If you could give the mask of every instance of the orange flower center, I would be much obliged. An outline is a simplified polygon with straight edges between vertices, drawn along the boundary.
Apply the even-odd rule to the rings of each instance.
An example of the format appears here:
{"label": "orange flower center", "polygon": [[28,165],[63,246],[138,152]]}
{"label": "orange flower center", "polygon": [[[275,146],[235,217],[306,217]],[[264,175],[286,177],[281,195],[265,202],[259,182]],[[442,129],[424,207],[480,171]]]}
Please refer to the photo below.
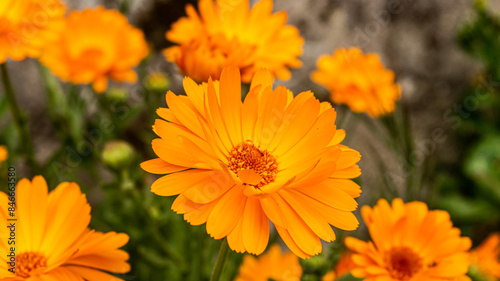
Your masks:
{"label": "orange flower center", "polygon": [[416,254],[413,250],[407,247],[394,247],[386,254],[385,261],[387,265],[387,269],[389,272],[392,278],[399,280],[408,280],[419,271],[421,270],[422,266],[422,260],[420,256]]}
{"label": "orange flower center", "polygon": [[230,152],[228,167],[233,172],[246,184],[259,188],[274,181],[278,171],[278,164],[276,158],[266,150],[262,151],[255,147],[252,141],[248,140],[235,146]]}
{"label": "orange flower center", "polygon": [[16,256],[16,275],[20,277],[26,278],[30,277],[30,272],[31,272],[37,269],[47,267],[47,259],[42,254],[34,252],[24,252]]}

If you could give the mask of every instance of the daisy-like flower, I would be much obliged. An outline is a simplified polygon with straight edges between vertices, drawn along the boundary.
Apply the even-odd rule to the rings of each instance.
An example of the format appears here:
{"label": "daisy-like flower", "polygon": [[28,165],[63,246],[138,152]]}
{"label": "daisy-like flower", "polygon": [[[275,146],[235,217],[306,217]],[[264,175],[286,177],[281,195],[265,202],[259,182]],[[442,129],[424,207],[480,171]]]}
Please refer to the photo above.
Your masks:
{"label": "daisy-like flower", "polygon": [[245,255],[242,263],[239,269],[238,275],[234,281],[268,281],[269,279],[277,281],[300,281],[302,273],[302,269],[299,263],[297,256],[290,252],[282,254],[280,247],[277,245],[273,245],[268,251],[268,252],[256,258],[250,255]]}
{"label": "daisy-like flower", "polygon": [[[119,248],[127,243],[129,237],[125,234],[118,234],[113,232],[103,233],[88,229],[91,209],[84,195],[77,184],[65,182],[58,185],[50,194],[46,182],[42,176],[36,176],[31,183],[28,179],[20,180],[16,188],[16,195],[14,215],[17,221],[6,221],[13,218],[11,211],[7,212],[7,208],[12,201],[5,193],[0,192],[0,206],[5,206],[0,209],[0,220],[2,224],[0,247],[0,279],[5,281],[38,280],[64,281],[71,280],[122,280],[104,272],[121,273],[129,272],[128,254]],[[12,223],[16,224],[13,229],[8,228]],[[17,235],[12,236],[11,231]],[[15,251],[15,257],[11,256]]]}
{"label": "daisy-like flower", "polygon": [[5,62],[8,57],[14,60],[22,60],[28,57],[38,57],[41,53],[44,46],[47,46],[47,41],[57,36],[57,33],[62,27],[64,19],[65,7],[59,0],[2,0],[0,3],[0,64]]}
{"label": "daisy-like flower", "polygon": [[394,199],[391,207],[385,199],[380,199],[375,207],[364,206],[361,210],[362,216],[371,236],[373,242],[365,242],[349,236],[344,243],[355,253],[352,258],[357,267],[350,271],[353,276],[370,281],[380,280],[393,281],[401,280],[407,281],[470,280],[466,275],[470,262],[470,257],[467,252],[471,245],[470,239],[466,237],[460,237],[460,230],[453,227],[449,214],[445,211],[437,210],[429,211],[426,204],[422,202],[411,202],[406,204],[400,199]]}
{"label": "daisy-like flower", "polygon": [[8,156],[8,151],[6,146],[2,145],[0,145],[0,164],[6,160],[7,160]]}
{"label": "daisy-like flower", "polygon": [[281,237],[293,252],[303,258],[318,254],[322,248],[320,238],[326,241],[334,241],[335,235],[330,225],[347,230],[357,229],[358,222],[352,212],[358,207],[354,198],[360,195],[360,187],[349,179],[360,176],[360,169],[356,164],[360,159],[360,153],[340,144],[346,133],[342,130],[337,130],[335,125],[336,113],[328,102],[320,103],[309,90],[295,96],[282,85],[272,91],[272,77],[268,71],[260,70],[253,78],[248,95],[242,104],[240,73],[237,67],[231,67],[222,71],[220,82],[212,81],[199,85],[189,78],[184,78],[184,86],[187,96],[178,96],[169,91],[165,98],[170,109],[160,108],[157,112],[164,120],[156,119],[154,130],[160,138],[153,139],[152,146],[158,158],[141,163],[142,169],[155,174],[168,174],[155,181],[151,187],[152,192],[162,196],[178,195],[171,208],[193,225],[206,224],[207,232],[217,240],[227,236],[229,246],[235,251],[259,254],[264,251],[269,239],[269,221],[273,222]]}
{"label": "daisy-like flower", "polygon": [[473,270],[477,271],[484,277],[489,281],[494,281],[500,279],[500,262],[499,258],[500,252],[500,232],[492,234],[484,241],[478,246],[471,250],[472,264]]}
{"label": "daisy-like flower", "polygon": [[191,4],[186,6],[187,17],[180,18],[166,34],[166,38],[177,45],[164,50],[167,60],[176,63],[180,70],[188,76],[198,81],[207,81],[209,77],[218,79],[222,69],[229,66],[238,66],[241,70],[243,82],[248,83],[259,68],[268,68],[272,75],[280,79],[289,79],[291,75],[289,67],[295,68],[303,65],[298,58],[302,53],[302,47],[304,40],[300,37],[297,27],[286,25],[287,13],[283,11],[272,14],[272,0],[262,0],[249,9],[249,0],[236,0],[232,1],[224,0],[199,0],[199,15]]}
{"label": "daisy-like flower", "polygon": [[74,11],[65,19],[65,26],[59,37],[51,42],[51,47],[46,49],[41,58],[41,62],[45,65],[57,76],[64,81],[77,84],[84,83],[92,83],[94,90],[99,93],[103,92],[107,89],[108,78],[120,82],[127,82],[134,83],[138,77],[132,68],[138,65],[142,59],[148,55],[148,47],[145,41],[143,32],[129,24],[127,18],[116,10],[107,10],[101,6],[96,8],[79,11]]}
{"label": "daisy-like flower", "polygon": [[339,104],[346,104],[353,112],[360,113],[366,113],[372,117],[378,117],[393,112],[395,108],[395,103],[400,97],[401,90],[399,85],[394,82],[395,77],[393,72],[384,68],[379,58],[376,54],[370,54],[364,55],[360,49],[356,48],[338,49],[331,56],[325,55],[320,57],[317,61],[317,70],[311,73],[311,77],[314,82],[322,85],[330,91],[332,102]]}

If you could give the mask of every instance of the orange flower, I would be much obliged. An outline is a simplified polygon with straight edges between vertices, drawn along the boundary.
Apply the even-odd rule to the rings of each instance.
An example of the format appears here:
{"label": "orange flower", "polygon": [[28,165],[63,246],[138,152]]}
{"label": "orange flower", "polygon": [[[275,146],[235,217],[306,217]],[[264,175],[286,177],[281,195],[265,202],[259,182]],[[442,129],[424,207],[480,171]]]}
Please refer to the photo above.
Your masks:
{"label": "orange flower", "polygon": [[337,49],[332,56],[323,55],[317,61],[318,70],[312,72],[311,76],[312,80],[328,89],[331,93],[331,98],[334,103],[348,105],[353,112],[360,113],[366,113],[373,117],[377,117],[394,111],[396,100],[400,98],[400,86],[394,82],[394,73],[384,68],[376,54],[370,54],[364,55],[360,49],[356,48],[349,49]]}
{"label": "orange flower", "polygon": [[[58,185],[50,194],[46,182],[42,176],[36,176],[31,183],[28,179],[20,180],[16,188],[16,209],[13,214],[7,211],[7,207],[12,200],[4,193],[0,191],[0,206],[5,206],[0,209],[0,220],[2,224],[2,237],[0,244],[1,256],[0,279],[5,281],[36,280],[51,280],[56,281],[79,280],[122,280],[102,271],[117,273],[127,273],[131,267],[127,264],[128,254],[118,248],[127,243],[129,237],[125,234],[118,234],[113,232],[103,233],[88,229],[90,218],[90,207],[84,195],[77,184],[65,182]],[[10,229],[5,226],[13,222],[6,220],[16,218],[15,229]],[[15,231],[14,239],[8,240],[6,231]],[[15,259],[8,256],[12,250],[11,246],[15,248]]]}
{"label": "orange flower", "polygon": [[323,275],[322,281],[333,281],[341,278],[345,275],[349,273],[352,269],[356,267],[356,266],[352,260],[352,252],[347,250],[342,253],[342,254],[339,260],[335,266],[335,270],[332,270],[328,272],[324,277]]}
{"label": "orange flower", "polygon": [[425,203],[421,202],[413,202],[405,204],[401,199],[394,199],[391,207],[385,199],[380,199],[374,209],[364,206],[361,210],[362,216],[371,236],[373,242],[364,242],[349,236],[344,243],[355,253],[352,258],[357,267],[350,272],[354,277],[363,278],[367,281],[384,280],[424,281],[441,280],[470,280],[466,275],[470,262],[470,257],[467,251],[471,245],[470,238],[460,237],[460,230],[453,227],[448,213],[440,210],[429,211]]}
{"label": "orange flower", "polygon": [[116,10],[107,10],[102,7],[97,8],[71,12],[66,19],[64,29],[59,37],[51,43],[51,47],[46,50],[41,58],[42,63],[46,65],[52,72],[63,80],[77,84],[82,83],[93,83],[93,87],[96,92],[100,93],[106,90],[108,78],[121,82],[127,82],[134,83],[137,79],[137,74],[132,70],[149,52],[142,31],[130,25],[125,17]]}
{"label": "orange flower", "polygon": [[323,276],[321,280],[324,281],[335,281],[336,279],[335,271],[333,270],[328,271],[324,276]]}
{"label": "orange flower", "polygon": [[182,214],[187,221],[194,225],[206,224],[207,232],[217,240],[227,236],[229,246],[237,252],[262,253],[266,247],[269,237],[269,220],[273,222],[284,241],[293,252],[303,258],[318,254],[322,248],[320,238],[326,241],[334,241],[335,235],[329,224],[345,230],[355,230],[359,224],[352,212],[358,207],[354,198],[360,195],[360,187],[349,179],[359,176],[361,172],[356,164],[360,158],[359,152],[339,144],[345,136],[344,130],[337,130],[335,125],[336,113],[329,103],[320,103],[309,90],[295,96],[282,85],[272,91],[272,77],[268,71],[262,70],[256,73],[244,102],[240,100],[241,90],[240,72],[235,66],[222,71],[220,82],[212,81],[199,85],[189,78],[184,78],[184,86],[187,96],[178,96],[169,91],[166,96],[169,109],[160,108],[157,113],[169,122],[156,119],[154,131],[161,137],[153,140],[152,147],[158,158],[141,163],[142,169],[155,174],[167,174],[154,182],[151,188],[154,193],[163,196],[178,195],[172,206],[175,212]]}
{"label": "orange flower", "polygon": [[65,10],[65,6],[58,0],[2,0],[0,3],[0,64],[4,63],[8,57],[14,60],[22,60],[28,57],[39,57],[44,46],[47,46],[47,41],[56,36],[58,31],[62,28]]}
{"label": "orange flower", "polygon": [[2,145],[0,145],[0,164],[6,160],[8,159],[8,151],[6,146]]}
{"label": "orange flower", "polygon": [[298,29],[286,24],[287,13],[283,11],[272,14],[272,0],[261,0],[249,11],[249,0],[219,0],[215,2],[211,0],[199,0],[199,15],[191,4],[186,6],[187,17],[179,19],[166,34],[168,40],[178,45],[163,50],[167,60],[176,63],[183,73],[198,81],[207,81],[209,77],[218,79],[222,69],[232,65],[237,66],[241,69],[243,82],[249,83],[257,70],[261,68],[268,68],[272,75],[280,79],[289,79],[291,75],[288,67],[301,67],[301,62],[296,58],[302,54],[302,46],[304,41],[299,35]]}
{"label": "orange flower", "polygon": [[475,248],[471,250],[472,264],[473,268],[480,272],[487,280],[495,281],[500,279],[500,263],[499,259],[500,249],[500,233],[494,233],[489,236],[485,241]]}
{"label": "orange flower", "polygon": [[245,255],[241,266],[240,266],[238,275],[234,281],[267,281],[270,279],[277,281],[300,281],[302,273],[302,269],[299,263],[298,257],[289,252],[282,254],[279,245],[273,245],[268,251],[267,253],[256,258],[250,255]]}

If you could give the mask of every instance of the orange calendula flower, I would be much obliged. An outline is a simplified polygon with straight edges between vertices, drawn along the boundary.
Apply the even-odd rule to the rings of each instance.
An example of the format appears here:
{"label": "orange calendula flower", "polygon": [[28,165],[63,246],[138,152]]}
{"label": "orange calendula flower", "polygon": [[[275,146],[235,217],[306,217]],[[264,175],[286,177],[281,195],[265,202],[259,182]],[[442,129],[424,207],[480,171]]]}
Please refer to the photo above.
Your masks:
{"label": "orange calendula flower", "polygon": [[333,281],[341,278],[345,275],[349,273],[352,269],[356,267],[356,266],[352,260],[352,252],[347,250],[342,253],[342,254],[339,260],[335,266],[335,270],[332,270],[328,272],[324,277],[323,275],[322,281]]}
{"label": "orange calendula flower", "polygon": [[471,250],[472,262],[472,268],[479,272],[483,276],[489,280],[494,281],[500,279],[500,262],[499,258],[500,252],[500,232],[492,234],[484,241],[478,246]]}
{"label": "orange calendula flower", "polygon": [[[129,238],[126,234],[118,234],[113,232],[103,233],[88,229],[91,209],[84,195],[77,184],[65,182],[58,185],[50,194],[46,182],[42,176],[36,176],[31,183],[28,179],[20,180],[16,188],[16,209],[12,213],[7,211],[8,203],[12,202],[10,195],[0,192],[0,205],[6,207],[0,209],[0,220],[2,224],[2,237],[12,236],[10,232],[15,232],[15,244],[9,243],[7,238],[0,240],[0,279],[8,281],[29,280],[52,280],[56,281],[79,280],[122,280],[104,272],[121,273],[129,272],[128,254],[119,248],[127,243]],[[13,214],[17,220],[13,228],[4,227],[12,223]],[[11,247],[15,247],[15,254],[12,253]]]}
{"label": "orange calendula flower", "polygon": [[59,0],[2,0],[0,3],[0,64],[5,62],[8,57],[14,60],[22,60],[28,57],[39,57],[44,46],[47,46],[47,41],[57,36],[57,32],[62,28],[64,19],[65,7]]}
{"label": "orange calendula flower", "polygon": [[6,146],[2,145],[0,145],[0,163],[1,163],[8,159],[8,151]]}
{"label": "orange calendula flower", "polygon": [[329,271],[323,276],[321,280],[324,281],[334,281],[336,280],[336,276],[335,271],[331,270]]}
{"label": "orange calendula flower", "polygon": [[148,48],[142,32],[128,23],[127,18],[116,10],[107,10],[102,7],[97,8],[71,12],[66,19],[65,27],[58,38],[54,40],[41,57],[41,61],[56,75],[63,80],[77,84],[84,83],[92,83],[95,91],[99,93],[103,92],[107,89],[108,78],[121,82],[127,82],[134,83],[138,78],[132,68],[138,65],[142,59],[148,55]]}
{"label": "orange calendula flower", "polygon": [[395,108],[395,103],[400,97],[401,90],[399,85],[395,83],[393,72],[384,68],[379,58],[376,54],[370,54],[364,55],[360,49],[356,48],[348,49],[337,49],[332,56],[325,55],[320,57],[317,61],[318,70],[312,72],[311,77],[313,81],[324,86],[331,92],[331,98],[334,103],[348,105],[353,112],[360,113],[366,113],[372,117],[378,117],[385,114],[393,112]]}
{"label": "orange calendula flower", "polygon": [[340,259],[337,263],[335,267],[335,271],[337,275],[339,278],[349,273],[352,269],[356,267],[352,259],[352,255],[353,255],[351,251],[345,250],[347,251],[344,251]]}
{"label": "orange calendula flower", "polygon": [[362,216],[371,236],[373,242],[366,242],[350,237],[346,239],[345,243],[354,253],[352,258],[357,267],[350,272],[354,277],[363,278],[367,281],[383,280],[392,281],[402,280],[406,281],[459,280],[471,280],[466,275],[470,262],[470,257],[467,252],[471,245],[470,238],[460,237],[460,229],[454,228],[447,212],[439,210],[429,211],[426,204],[422,202],[411,202],[406,204],[400,199],[394,199],[391,207],[385,199],[380,199],[375,207],[364,206],[361,210]]}
{"label": "orange calendula flower", "polygon": [[289,252],[282,254],[280,247],[277,245],[273,245],[268,251],[268,252],[256,258],[250,255],[245,255],[242,263],[239,269],[238,275],[234,281],[267,281],[270,279],[278,281],[300,281],[302,270],[297,256]]}
{"label": "orange calendula flower", "polygon": [[153,139],[152,146],[158,158],[141,163],[142,169],[155,174],[167,174],[154,182],[151,188],[154,193],[163,196],[178,195],[172,206],[175,212],[182,214],[187,221],[194,225],[206,224],[207,232],[217,240],[227,236],[229,245],[234,251],[261,254],[265,249],[269,239],[269,221],[273,222],[280,235],[291,250],[300,257],[305,258],[320,253],[322,248],[320,238],[326,241],[334,241],[335,235],[329,224],[345,230],[355,230],[359,224],[352,212],[358,207],[354,198],[360,196],[361,188],[350,179],[362,174],[356,164],[360,159],[360,153],[340,144],[346,133],[342,130],[337,130],[335,125],[336,113],[329,103],[320,103],[309,90],[295,96],[282,85],[273,90],[271,74],[266,70],[258,71],[252,81],[248,95],[242,104],[240,73],[237,67],[231,67],[222,71],[220,82],[212,81],[199,85],[189,78],[184,78],[184,86],[187,96],[178,96],[169,91],[165,98],[170,109],[160,108],[157,112],[164,120],[156,120],[154,130],[160,138]]}
{"label": "orange calendula flower", "polygon": [[257,70],[261,68],[268,68],[272,75],[280,79],[289,79],[291,75],[288,67],[296,68],[303,65],[298,58],[302,53],[302,46],[304,41],[300,36],[297,28],[286,24],[287,14],[283,11],[272,14],[272,0],[261,0],[249,11],[249,0],[199,0],[199,15],[191,4],[186,6],[187,17],[182,18],[172,25],[171,30],[166,33],[166,38],[177,45],[164,50],[167,60],[176,63],[180,70],[188,76],[198,81],[207,81],[209,77],[218,80],[222,69],[229,66],[238,66],[241,70],[243,82],[249,83]]}

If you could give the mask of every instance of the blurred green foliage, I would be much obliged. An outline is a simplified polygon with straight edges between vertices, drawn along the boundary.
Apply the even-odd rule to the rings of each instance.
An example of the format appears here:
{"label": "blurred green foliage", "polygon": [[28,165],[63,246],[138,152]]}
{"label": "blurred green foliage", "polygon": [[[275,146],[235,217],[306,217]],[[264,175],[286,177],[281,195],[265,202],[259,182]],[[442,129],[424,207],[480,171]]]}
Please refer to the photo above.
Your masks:
{"label": "blurred green foliage", "polygon": [[488,9],[485,1],[476,1],[474,5],[475,16],[463,25],[458,34],[458,41],[463,50],[480,61],[483,65],[483,70],[462,94],[461,105],[464,110],[453,126],[456,140],[460,140],[458,153],[459,161],[452,163],[441,163],[443,172],[436,179],[437,193],[434,204],[439,208],[448,210],[455,224],[461,227],[464,233],[472,238],[476,244],[482,241],[489,233],[500,230],[500,82],[500,15],[493,13]]}

